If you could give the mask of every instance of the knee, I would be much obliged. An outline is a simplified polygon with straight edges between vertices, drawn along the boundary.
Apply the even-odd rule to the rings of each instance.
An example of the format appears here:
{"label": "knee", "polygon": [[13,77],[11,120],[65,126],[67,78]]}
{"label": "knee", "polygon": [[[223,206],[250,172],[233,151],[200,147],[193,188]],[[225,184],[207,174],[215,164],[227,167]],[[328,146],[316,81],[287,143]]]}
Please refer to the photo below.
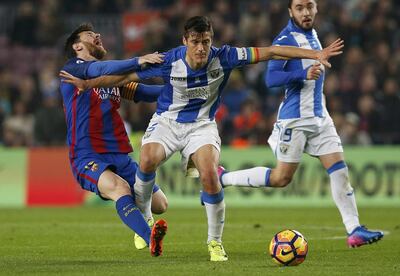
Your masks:
{"label": "knee", "polygon": [[159,215],[165,213],[167,211],[168,205],[168,201],[166,197],[162,197],[164,198],[161,198],[156,201],[152,201],[152,205],[151,210],[152,208],[152,213],[155,214]]}
{"label": "knee", "polygon": [[292,180],[292,176],[290,175],[280,174],[270,179],[272,180],[271,183],[272,185],[270,186],[279,187],[285,187],[289,184],[290,184]]}
{"label": "knee", "polygon": [[109,199],[116,200],[122,196],[131,194],[131,190],[128,184],[125,180],[119,178],[115,178],[111,181],[107,181],[106,183],[102,183],[101,188],[99,187],[100,194],[104,197]]}
{"label": "knee", "polygon": [[219,184],[218,177],[216,171],[212,170],[205,170],[207,171],[200,172],[200,180],[203,185],[205,191],[212,194],[217,192],[221,189],[219,189]]}
{"label": "knee", "polygon": [[156,171],[158,164],[155,159],[152,155],[147,154],[145,155],[141,155],[140,160],[140,170],[145,173],[150,173]]}

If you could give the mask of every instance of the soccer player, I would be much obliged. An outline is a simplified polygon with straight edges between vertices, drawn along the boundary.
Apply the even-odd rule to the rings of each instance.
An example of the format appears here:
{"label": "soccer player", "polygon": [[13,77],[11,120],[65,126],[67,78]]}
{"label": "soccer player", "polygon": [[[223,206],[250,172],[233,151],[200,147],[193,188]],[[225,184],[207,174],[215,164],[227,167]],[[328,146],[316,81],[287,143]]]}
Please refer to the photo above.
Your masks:
{"label": "soccer player", "polygon": [[[223,168],[219,167],[220,180],[223,186],[278,187],[285,187],[290,183],[304,152],[318,158],[329,174],[333,198],[341,214],[348,236],[347,241],[348,247],[356,247],[375,242],[383,237],[383,233],[371,231],[360,225],[354,192],[349,182],[348,170],[344,160],[342,144],[332,120],[327,111],[323,91],[323,84],[325,72],[323,65],[310,59],[300,59],[302,60],[274,61],[269,62],[267,74],[267,86],[272,87],[286,85],[285,97],[279,108],[278,117],[271,136],[268,141],[270,146],[277,158],[277,166],[273,169],[262,167],[230,172],[225,172]],[[317,50],[322,48],[316,32],[313,28],[317,7],[315,0],[290,0],[288,8],[290,17],[289,23],[275,39],[272,45],[285,45]]]}
{"label": "soccer player", "polygon": [[[142,238],[135,236],[135,245],[143,248],[143,243],[150,247],[151,256],[159,256],[162,252],[162,241],[167,229],[167,223],[162,219],[156,222],[146,221],[135,203],[133,195],[136,171],[138,166],[128,155],[132,150],[123,122],[118,112],[120,105],[121,98],[137,101],[155,101],[160,93],[158,87],[148,88],[136,83],[130,83],[121,88],[116,87],[108,88],[94,88],[80,94],[78,89],[71,84],[62,81],[60,87],[62,93],[68,132],[67,138],[70,149],[69,156],[73,174],[83,189],[96,193],[103,199],[115,201],[117,212],[124,223]],[[154,63],[162,61],[162,56],[156,53],[132,59],[117,61],[100,61],[106,54],[99,34],[95,33],[92,26],[88,24],[82,24],[66,39],[65,50],[68,60],[63,69],[84,79],[110,74],[119,74],[139,69],[143,63]],[[155,185],[153,191],[153,211],[160,214],[167,209],[167,199],[161,190]],[[148,224],[154,224],[151,230]]]}
{"label": "soccer player", "polygon": [[222,245],[222,235],[225,217],[225,209],[224,194],[218,178],[217,172],[220,150],[220,139],[214,117],[220,102],[220,95],[232,70],[237,67],[271,59],[307,58],[318,60],[329,67],[328,58],[340,54],[344,43],[339,39],[323,50],[307,50],[294,47],[280,47],[276,46],[257,48],[236,48],[225,45],[221,48],[212,47],[213,30],[209,18],[202,16],[196,16],[187,20],[184,27],[183,41],[184,45],[173,49],[164,54],[164,62],[160,64],[152,64],[145,70],[123,76],[107,76],[85,81],[78,80],[69,74],[62,73],[67,82],[75,83],[80,88],[121,85],[129,81],[158,77],[162,77],[165,83],[157,104],[157,109],[143,137],[139,169],[136,174],[135,195],[137,204],[146,218],[151,216],[150,205],[153,186],[157,167],[174,153],[178,151],[182,153],[182,164],[184,169],[188,169],[192,175],[199,174],[203,189],[201,196],[205,206],[208,222],[208,236],[207,243],[211,261],[227,261],[228,257]]}

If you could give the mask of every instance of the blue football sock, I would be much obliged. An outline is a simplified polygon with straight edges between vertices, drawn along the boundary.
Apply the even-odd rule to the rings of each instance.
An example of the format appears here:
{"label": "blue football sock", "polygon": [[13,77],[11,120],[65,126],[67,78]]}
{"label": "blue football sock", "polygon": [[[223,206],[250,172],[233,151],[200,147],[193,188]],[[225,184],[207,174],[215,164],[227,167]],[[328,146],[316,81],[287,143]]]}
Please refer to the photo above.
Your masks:
{"label": "blue football sock", "polygon": [[122,221],[130,228],[145,240],[147,244],[149,244],[150,238],[151,230],[140,211],[138,207],[135,205],[133,197],[129,195],[125,195],[120,198],[116,201],[116,208],[119,215]]}

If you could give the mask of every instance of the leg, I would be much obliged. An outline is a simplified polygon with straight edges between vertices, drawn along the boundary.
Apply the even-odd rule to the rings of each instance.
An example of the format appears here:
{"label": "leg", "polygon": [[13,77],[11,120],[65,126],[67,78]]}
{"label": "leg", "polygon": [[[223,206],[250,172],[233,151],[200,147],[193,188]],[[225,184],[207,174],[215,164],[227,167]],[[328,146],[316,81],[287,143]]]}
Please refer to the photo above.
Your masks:
{"label": "leg", "polygon": [[[167,208],[168,204],[167,198],[158,185],[154,185],[153,192],[152,190],[151,210],[152,214],[161,214],[165,212]],[[146,241],[141,237],[137,234],[135,232],[134,238],[134,242],[136,249],[140,250],[146,248],[147,246]],[[154,226],[154,219],[150,218],[152,219],[147,219],[147,222],[150,228]]]}
{"label": "leg", "polygon": [[117,211],[122,221],[130,228],[137,233],[149,244],[150,240],[151,229],[150,229],[139,210],[136,206],[133,198],[131,194],[131,190],[127,182],[116,174],[109,170],[105,170],[100,176],[98,182],[98,189],[100,194],[103,198],[110,199],[116,202]]}
{"label": "leg", "polygon": [[168,202],[167,198],[161,189],[156,190],[158,191],[153,192],[152,196],[151,205],[151,210],[153,214],[158,214],[156,215],[162,214],[167,211],[168,206]]}
{"label": "leg", "polygon": [[210,253],[210,261],[227,261],[228,258],[222,245],[222,235],[225,217],[225,204],[223,196],[223,190],[219,182],[217,171],[217,167],[219,159],[219,151],[212,145],[207,144],[201,147],[192,155],[192,159],[200,174],[200,180],[203,186],[202,199],[205,205],[208,222],[208,249]]}
{"label": "leg", "polygon": [[356,247],[376,242],[383,237],[383,233],[380,231],[370,231],[363,226],[360,226],[356,202],[353,190],[349,182],[348,170],[341,152],[337,152],[320,156],[321,162],[326,169],[330,177],[332,194],[334,200],[341,214],[343,222],[349,235],[347,241],[348,247]]}
{"label": "leg", "polygon": [[164,149],[162,145],[158,143],[149,143],[143,145],[140,155],[139,168],[136,173],[135,194],[136,203],[146,218],[148,219],[152,218],[151,209],[151,197],[154,184],[155,180],[155,172],[158,166],[166,157]]}
{"label": "leg", "polygon": [[354,193],[349,181],[348,169],[344,161],[343,155],[340,151],[335,153],[333,153],[320,156],[319,158],[322,164],[329,174],[332,194],[332,196],[341,214],[343,222],[345,226],[348,233],[351,233],[356,227],[360,226],[355,198]]}
{"label": "leg", "polygon": [[290,183],[301,159],[302,154],[307,141],[307,137],[303,128],[297,129],[295,125],[291,120],[287,120],[287,122],[276,123],[273,132],[268,140],[270,146],[277,158],[277,166],[273,169],[265,167],[258,167],[249,169],[230,172],[220,174],[221,184],[225,186],[262,187],[285,187]]}
{"label": "leg", "polygon": [[252,188],[267,187],[284,187],[288,185],[292,180],[293,176],[297,169],[299,163],[290,163],[279,161],[277,161],[277,165],[275,168],[259,167],[248,169],[229,172],[224,172],[220,173],[220,179],[221,183],[224,187],[229,186],[254,187]]}
{"label": "leg", "polygon": [[290,163],[279,161],[277,161],[277,165],[276,168],[272,169],[271,172],[269,182],[271,187],[284,187],[288,185],[291,182],[294,175],[297,169],[299,163]]}

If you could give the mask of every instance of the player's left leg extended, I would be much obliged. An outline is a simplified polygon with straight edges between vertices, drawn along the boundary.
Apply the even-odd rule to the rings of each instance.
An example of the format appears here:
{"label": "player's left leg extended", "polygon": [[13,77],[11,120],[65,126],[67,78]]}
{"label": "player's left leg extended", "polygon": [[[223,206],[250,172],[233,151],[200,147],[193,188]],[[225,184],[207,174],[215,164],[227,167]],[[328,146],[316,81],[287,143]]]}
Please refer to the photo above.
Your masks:
{"label": "player's left leg extended", "polygon": [[116,206],[117,212],[124,223],[136,233],[137,233],[145,240],[149,247],[152,256],[160,256],[162,252],[162,241],[167,229],[167,223],[163,220],[157,221],[151,229],[146,222],[138,207],[136,205],[131,193],[131,188],[125,180],[110,170],[105,170],[100,176],[98,183],[98,187],[100,194],[103,198],[110,199],[116,202]]}
{"label": "player's left leg extended", "polygon": [[[162,190],[161,190],[157,184],[155,184],[153,188],[153,191],[151,203],[151,210],[153,214],[161,214],[165,212],[166,212],[168,205],[168,201],[165,195]],[[134,241],[135,247],[139,250],[143,249],[147,247],[147,243],[146,242],[143,238],[136,233],[135,233],[134,237]],[[152,218],[147,220],[147,223],[151,229],[154,225],[154,218],[153,220]]]}
{"label": "player's left leg extended", "polygon": [[320,156],[319,158],[324,167],[326,168],[330,178],[331,188],[333,198],[341,214],[343,222],[346,228],[348,235],[347,243],[349,247],[358,247],[367,244],[373,243],[379,240],[383,237],[383,233],[379,231],[370,231],[364,227],[360,226],[358,212],[355,198],[354,191],[350,184],[349,179],[348,169],[344,160],[342,152],[337,152]]}
{"label": "player's left leg extended", "polygon": [[203,186],[203,191],[201,195],[203,203],[204,201],[208,222],[208,238],[207,243],[211,261],[227,261],[228,257],[222,245],[222,238],[225,216],[225,206],[223,190],[218,180],[217,169],[219,158],[219,151],[212,145],[204,145],[194,152],[192,159],[200,174],[200,180]]}

